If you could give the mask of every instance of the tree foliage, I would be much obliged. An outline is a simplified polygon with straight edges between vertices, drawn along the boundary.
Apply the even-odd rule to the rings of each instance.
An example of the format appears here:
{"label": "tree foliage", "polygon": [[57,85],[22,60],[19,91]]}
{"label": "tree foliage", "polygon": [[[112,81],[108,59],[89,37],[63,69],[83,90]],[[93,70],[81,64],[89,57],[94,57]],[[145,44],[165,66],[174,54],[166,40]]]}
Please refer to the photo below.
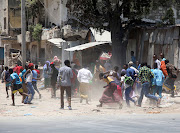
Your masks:
{"label": "tree foliage", "polygon": [[105,29],[111,31],[112,45],[113,62],[117,65],[125,63],[126,52],[126,47],[128,40],[129,31],[135,26],[144,23],[141,21],[144,16],[148,15],[151,10],[155,10],[157,8],[161,6],[171,7],[176,1],[177,0],[68,0],[67,5],[69,9],[69,17],[78,21],[82,24],[87,27],[92,27],[100,29]]}
{"label": "tree foliage", "polygon": [[27,16],[26,14],[27,18],[27,19],[36,18],[39,14],[39,8],[37,2],[38,4],[38,0],[26,0],[26,12]]}
{"label": "tree foliage", "polygon": [[40,24],[36,24],[36,25],[32,27],[31,25],[30,29],[33,29],[32,34],[33,39],[37,41],[41,41],[42,29],[42,25]]}
{"label": "tree foliage", "polygon": [[121,30],[121,32],[125,34],[123,36],[126,41],[128,33],[130,29],[130,28],[138,24],[142,24],[141,19],[151,11],[161,6],[169,7],[177,1],[175,0],[85,0],[87,1],[81,0],[68,0],[67,5],[69,9],[69,18],[72,18],[78,21],[82,24],[87,27],[93,27],[99,29],[105,29],[113,32],[113,28],[115,25],[116,27],[115,22],[119,23]]}
{"label": "tree foliage", "polygon": [[35,17],[36,19],[37,17],[39,22],[41,20],[39,18],[42,17],[41,14],[41,10],[43,7],[43,5],[42,5],[40,0],[26,0],[26,4],[25,2],[26,6],[26,20],[28,24],[31,23],[31,24],[35,24]]}
{"label": "tree foliage", "polygon": [[140,20],[143,16],[148,14],[150,10],[154,9],[161,6],[165,6],[167,7],[173,4],[174,2],[171,0],[85,0],[87,1],[81,0],[68,0],[67,6],[70,10],[69,9],[71,17],[74,17],[82,23],[87,26],[105,27],[104,24],[105,23],[109,23],[114,20],[112,19],[114,16],[119,17],[121,16],[121,20],[123,21],[122,17],[127,18],[128,21],[122,23],[128,23],[133,20]]}
{"label": "tree foliage", "polygon": [[163,19],[164,23],[170,25],[174,25],[175,23],[174,13],[171,7],[170,9],[168,9]]}

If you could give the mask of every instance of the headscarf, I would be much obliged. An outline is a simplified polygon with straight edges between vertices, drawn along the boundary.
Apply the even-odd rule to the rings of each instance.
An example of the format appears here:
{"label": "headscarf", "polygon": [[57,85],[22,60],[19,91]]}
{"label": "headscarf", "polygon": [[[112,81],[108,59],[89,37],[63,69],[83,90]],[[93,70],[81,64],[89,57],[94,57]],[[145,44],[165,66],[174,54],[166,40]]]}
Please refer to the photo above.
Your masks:
{"label": "headscarf", "polygon": [[46,69],[47,67],[47,63],[49,68],[50,68],[50,61],[46,61],[44,67],[43,65],[43,69]]}

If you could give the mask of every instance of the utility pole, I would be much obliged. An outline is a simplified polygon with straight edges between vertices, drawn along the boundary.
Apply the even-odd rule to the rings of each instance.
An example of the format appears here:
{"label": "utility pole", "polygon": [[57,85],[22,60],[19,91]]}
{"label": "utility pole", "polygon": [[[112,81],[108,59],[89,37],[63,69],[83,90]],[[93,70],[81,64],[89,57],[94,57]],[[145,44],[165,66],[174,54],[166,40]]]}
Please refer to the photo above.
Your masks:
{"label": "utility pole", "polygon": [[22,38],[21,47],[21,51],[22,55],[21,53],[22,57],[22,66],[25,67],[26,61],[26,23],[25,8],[25,0],[21,0],[21,32]]}

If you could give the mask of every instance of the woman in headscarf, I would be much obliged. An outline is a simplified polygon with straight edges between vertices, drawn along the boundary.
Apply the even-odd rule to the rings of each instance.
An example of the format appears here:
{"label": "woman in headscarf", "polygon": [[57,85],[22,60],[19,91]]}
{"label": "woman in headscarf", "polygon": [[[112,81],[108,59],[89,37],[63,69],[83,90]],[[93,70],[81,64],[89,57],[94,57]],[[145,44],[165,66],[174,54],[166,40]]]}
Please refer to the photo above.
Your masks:
{"label": "woman in headscarf", "polygon": [[48,61],[46,61],[45,65],[43,67],[44,83],[44,85],[45,89],[50,86],[50,77],[51,79],[50,75],[51,71],[50,62]]}
{"label": "woman in headscarf", "polygon": [[61,62],[61,60],[56,56],[55,55],[53,61],[55,66],[58,67],[60,66]]}
{"label": "woman in headscarf", "polygon": [[99,76],[100,80],[102,80],[106,82],[107,84],[108,85],[103,88],[106,88],[105,91],[104,91],[102,96],[100,100],[99,99],[100,105],[97,105],[97,107],[103,107],[101,106],[105,103],[117,103],[121,106],[119,107],[122,108],[122,105],[120,101],[121,99],[120,95],[119,95],[117,90],[117,86],[114,80],[107,76],[102,73],[100,73]]}

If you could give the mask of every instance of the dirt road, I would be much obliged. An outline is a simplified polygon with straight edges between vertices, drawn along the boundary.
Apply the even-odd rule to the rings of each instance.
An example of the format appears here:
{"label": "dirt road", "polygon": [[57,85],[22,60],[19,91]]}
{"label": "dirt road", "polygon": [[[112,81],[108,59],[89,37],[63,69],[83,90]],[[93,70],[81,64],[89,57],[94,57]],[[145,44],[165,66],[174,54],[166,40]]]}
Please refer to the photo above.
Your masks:
{"label": "dirt road", "polygon": [[[72,98],[72,106],[73,110],[69,111],[66,106],[64,110],[60,110],[60,92],[61,91],[57,90],[57,97],[56,99],[52,99],[50,90],[40,90],[40,91],[42,95],[42,99],[39,99],[37,92],[32,102],[34,104],[26,105],[21,103],[21,98],[22,98],[19,94],[15,96],[15,100],[16,106],[11,106],[12,101],[11,98],[12,97],[6,98],[6,94],[4,84],[0,83],[0,117],[4,117],[8,116],[12,117],[27,116],[49,116],[47,117],[56,116],[73,116],[94,115],[108,115],[115,114],[113,115],[132,114],[159,114],[180,113],[180,96],[176,96],[175,98],[171,98],[168,94],[163,94],[163,96],[161,108],[153,107],[152,107],[147,104],[148,102],[146,98],[143,99],[143,105],[141,108],[137,107],[135,107],[132,103],[131,108],[127,108],[125,102],[124,103],[123,109],[119,109],[117,105],[116,104],[112,105],[106,105],[101,108],[97,108],[96,105],[99,104],[98,100],[101,96],[101,94],[98,94],[96,98],[92,98],[92,100],[89,105],[85,104],[85,100],[83,104],[79,102],[79,98]],[[65,105],[68,105],[67,104],[66,99],[65,101]]]}

